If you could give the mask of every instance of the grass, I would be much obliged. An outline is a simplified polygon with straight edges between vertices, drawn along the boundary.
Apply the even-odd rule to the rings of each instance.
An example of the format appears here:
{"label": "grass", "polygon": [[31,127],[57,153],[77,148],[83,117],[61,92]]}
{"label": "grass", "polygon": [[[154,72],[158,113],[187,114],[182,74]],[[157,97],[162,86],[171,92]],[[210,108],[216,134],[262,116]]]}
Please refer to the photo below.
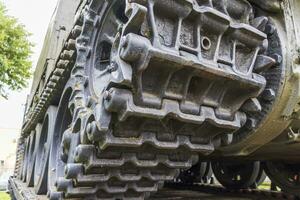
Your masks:
{"label": "grass", "polygon": [[0,192],[0,200],[10,200],[11,199],[9,195],[5,192]]}
{"label": "grass", "polygon": [[266,182],[265,182],[259,186],[258,189],[269,190],[271,186],[271,184]]}

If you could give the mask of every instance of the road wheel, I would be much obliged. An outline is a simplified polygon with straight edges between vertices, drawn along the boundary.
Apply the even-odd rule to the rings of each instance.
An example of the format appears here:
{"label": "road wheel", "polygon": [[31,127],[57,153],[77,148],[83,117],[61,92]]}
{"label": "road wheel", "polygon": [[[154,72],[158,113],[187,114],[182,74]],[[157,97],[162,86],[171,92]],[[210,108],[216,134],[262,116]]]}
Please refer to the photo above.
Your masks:
{"label": "road wheel", "polygon": [[284,191],[291,194],[298,196],[300,195],[300,165],[298,164],[290,164],[279,161],[267,161],[264,166],[266,173],[273,183]]}
{"label": "road wheel", "polygon": [[47,188],[48,174],[47,175],[49,159],[50,144],[53,134],[54,128],[54,124],[56,117],[56,107],[52,106],[50,106],[47,112],[42,125],[41,133],[38,137],[36,154],[35,167],[34,180],[34,184],[35,190],[37,194],[46,194],[47,192],[48,186]]}
{"label": "road wheel", "polygon": [[260,162],[247,162],[241,163],[231,162],[227,161],[229,162],[212,162],[212,168],[215,176],[220,183],[225,187],[231,189],[244,189],[252,187],[255,183],[257,179],[260,169]]}

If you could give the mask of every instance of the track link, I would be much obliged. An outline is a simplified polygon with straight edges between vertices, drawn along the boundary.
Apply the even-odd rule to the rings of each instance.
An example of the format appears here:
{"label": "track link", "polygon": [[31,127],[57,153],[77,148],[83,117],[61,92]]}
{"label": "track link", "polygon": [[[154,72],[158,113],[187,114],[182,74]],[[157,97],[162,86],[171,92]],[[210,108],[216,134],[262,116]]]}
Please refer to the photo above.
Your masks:
{"label": "track link", "polygon": [[[154,3],[168,10],[170,5],[150,0],[148,5],[142,1],[123,1],[128,21],[119,28],[112,45],[112,57],[117,57],[99,76],[109,76],[109,81],[105,78],[100,79],[96,87],[90,74],[94,74],[92,56],[97,53],[97,33],[99,26],[103,25],[106,13],[116,5],[122,5],[112,1],[91,1],[84,9],[82,16],[82,27],[81,32],[76,41],[77,57],[70,78],[72,93],[69,106],[73,114],[73,122],[71,126],[71,133],[76,136],[76,140],[64,135],[62,145],[66,165],[64,177],[59,177],[56,183],[56,191],[52,191],[49,195],[50,199],[71,198],[104,199],[145,199],[162,187],[164,182],[173,180],[178,174],[180,169],[187,169],[197,162],[198,154],[207,155],[214,150],[212,139],[223,132],[233,131],[241,127],[246,122],[245,114],[239,109],[249,96],[248,92],[238,100],[238,106],[229,111],[223,109],[217,110],[211,108],[210,104],[201,106],[198,102],[186,97],[192,105],[184,102],[183,85],[175,86],[173,82],[184,83],[184,80],[192,79],[195,73],[204,78],[208,74],[213,77],[219,77],[224,81],[232,84],[241,82],[253,97],[259,95],[265,84],[263,77],[255,73],[251,78],[247,77],[241,78],[232,71],[213,67],[197,61],[193,53],[199,51],[201,47],[193,48],[186,47],[191,43],[182,40],[184,51],[177,55],[172,52],[167,43],[168,36],[164,34],[165,43],[157,44],[163,42],[154,35],[164,31],[158,25],[158,33],[153,33],[156,44],[152,46],[146,36],[136,35],[141,27],[147,26],[147,16],[154,20]],[[229,17],[219,11],[209,8],[203,11],[189,1],[174,1],[175,9],[182,9],[183,13],[195,12],[201,14],[216,15],[224,24],[223,29],[229,27],[230,21]],[[157,64],[167,63],[167,69],[159,83],[165,85],[161,93],[154,87],[152,79],[149,83],[152,88],[144,82],[158,72]],[[204,92],[204,101],[210,102],[206,94],[213,95],[212,91],[196,91],[186,94],[192,96],[199,92]],[[265,34],[256,31],[258,42],[250,45],[259,45],[265,38]],[[232,106],[230,101],[224,99],[225,105],[217,101],[220,107]],[[144,59],[149,61],[140,64],[140,69],[135,70],[136,65]],[[180,74],[184,65],[188,69],[181,78]],[[244,26],[245,31],[256,32],[249,26]],[[94,88],[99,87],[104,89],[97,93]],[[158,16],[162,24],[165,16]],[[201,136],[199,124],[205,133]],[[230,28],[239,31],[239,27],[231,26]],[[249,9],[249,4],[245,3],[239,6],[245,6]],[[185,18],[179,15],[179,20]],[[178,34],[178,38],[185,36]],[[230,91],[222,97],[229,95]],[[254,55],[258,54],[256,49]],[[114,51],[119,53],[114,55]],[[216,84],[212,81],[211,85]]]}
{"label": "track link", "polygon": [[[238,190],[240,191],[227,190],[219,186],[213,185],[193,185],[195,186],[187,185],[177,185],[168,185],[159,192],[149,199],[152,200],[171,200],[175,199],[186,200],[216,200],[214,199],[223,200],[227,200],[231,199],[236,200],[255,200],[259,199],[274,200],[278,199],[293,200],[299,200],[295,197],[281,192],[275,192],[264,190]],[[12,198],[18,200],[46,200],[48,197],[41,195],[36,195],[32,188],[28,188],[20,181],[16,179],[12,178],[8,181],[10,182],[10,187],[9,189],[12,195],[13,194]]]}
{"label": "track link", "polygon": [[[124,11],[118,10],[119,21],[127,18],[123,24],[119,24],[115,37],[106,39],[112,41],[111,62],[99,75],[102,79],[96,84],[92,82],[94,72],[91,68],[93,55],[97,54],[97,32],[110,8],[115,8],[116,1],[100,1],[92,0],[83,2],[72,32],[57,62],[56,68],[47,84],[39,101],[27,118],[24,129],[24,136],[36,125],[53,98],[60,96],[63,84],[71,88],[72,92],[69,104],[73,119],[68,132],[64,134],[61,146],[62,159],[65,164],[64,176],[56,178],[56,191],[49,191],[48,196],[51,200],[76,198],[91,199],[145,199],[160,189],[165,181],[171,181],[178,175],[180,169],[187,169],[197,162],[198,156],[210,154],[214,149],[213,140],[218,140],[225,135],[242,127],[247,121],[246,113],[257,105],[256,97],[263,91],[265,84],[264,77],[251,71],[259,71],[275,62],[272,58],[258,54],[263,42],[266,38],[265,34],[248,24],[251,14],[251,6],[246,0],[237,6],[245,8],[245,13],[230,13],[234,15],[242,15],[239,20],[232,20],[226,7],[216,8],[208,4],[190,0],[180,1],[120,1],[120,5],[124,3]],[[216,58],[219,48],[225,48],[227,37],[222,42],[221,35],[227,31],[234,36],[237,43],[251,46],[250,53],[253,59],[247,61],[248,66],[238,63],[233,71],[230,67],[236,61],[228,61],[228,56]],[[195,25],[189,21],[188,15],[198,15],[209,20],[205,22],[209,26],[210,20],[219,22],[220,30],[214,30],[215,35],[209,35],[201,40],[199,36],[191,34],[189,29]],[[171,24],[171,30],[161,28],[170,23],[170,17],[156,14],[165,10],[178,20],[178,25]],[[248,34],[256,36],[254,42],[250,44],[243,39]],[[245,90],[238,99],[230,99],[231,93]],[[207,83],[207,89],[197,89],[194,84]],[[159,79],[154,76],[160,73],[159,65],[165,65],[165,69]],[[170,34],[176,35],[174,46],[169,41],[173,39]],[[214,78],[221,80],[221,84],[215,82]],[[246,52],[236,52],[236,56],[242,54]],[[95,85],[101,89],[95,92]],[[147,34],[153,29],[152,36]],[[163,10],[154,10],[159,6]],[[198,44],[191,38],[197,38]],[[192,33],[200,30],[192,29]],[[161,86],[157,87],[155,81]],[[173,33],[178,28],[177,34]],[[259,62],[255,65],[256,58]],[[157,19],[158,24],[153,23]],[[239,26],[239,22],[245,25]],[[125,14],[120,16],[121,11]]]}

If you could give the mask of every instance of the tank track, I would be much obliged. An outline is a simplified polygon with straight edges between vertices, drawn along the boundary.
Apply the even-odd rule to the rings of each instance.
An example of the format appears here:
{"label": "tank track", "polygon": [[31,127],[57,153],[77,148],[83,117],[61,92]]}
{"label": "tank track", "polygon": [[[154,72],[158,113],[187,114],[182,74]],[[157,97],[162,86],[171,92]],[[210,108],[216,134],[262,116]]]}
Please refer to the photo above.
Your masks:
{"label": "tank track", "polygon": [[71,71],[74,66],[74,63],[76,59],[76,38],[80,35],[82,22],[81,16],[82,14],[82,7],[88,3],[86,1],[82,1],[81,5],[79,6],[78,11],[74,20],[74,26],[70,33],[66,42],[56,62],[55,68],[46,83],[42,92],[39,96],[35,95],[36,102],[34,102],[30,109],[28,109],[26,114],[25,112],[24,124],[22,128],[21,137],[17,146],[17,153],[15,169],[15,174],[19,175],[23,173],[21,172],[24,158],[24,151],[20,150],[26,146],[26,138],[30,136],[32,130],[34,130],[37,124],[42,120],[46,113],[49,106],[53,103],[54,99],[59,99],[66,84],[70,76]]}
{"label": "tank track", "polygon": [[[144,199],[150,196],[150,192],[155,192],[163,186],[163,181],[168,180],[173,180],[178,173],[178,169],[183,168],[188,168],[197,161],[197,154],[185,155],[184,146],[189,147],[195,152],[199,150],[210,151],[211,146],[203,145],[194,145],[184,136],[179,136],[177,140],[173,141],[158,141],[156,133],[148,133],[147,130],[142,131],[141,127],[154,125],[153,130],[165,129],[160,123],[153,119],[141,118],[132,118],[120,123],[116,118],[115,129],[118,129],[114,135],[109,131],[106,131],[104,138],[100,138],[96,122],[90,119],[94,117],[90,110],[95,110],[97,105],[93,108],[85,107],[92,102],[86,102],[84,91],[84,85],[86,85],[87,78],[85,74],[85,61],[90,48],[86,44],[90,38],[91,30],[94,26],[95,20],[93,4],[97,2],[92,2],[84,15],[82,32],[77,41],[77,59],[72,74],[70,82],[74,82],[72,98],[70,106],[74,108],[74,114],[81,117],[74,117],[75,120],[73,129],[76,129],[78,118],[83,126],[80,131],[82,133],[80,144],[73,144],[67,146],[76,146],[74,163],[69,163],[66,165],[65,178],[61,177],[57,182],[57,191],[62,193],[53,192],[49,194],[51,200],[57,197],[72,198],[113,199]],[[134,128],[133,124],[137,119],[142,126]],[[67,137],[64,138],[63,144],[67,144]],[[99,145],[90,144],[95,142],[100,142]],[[104,116],[106,111],[103,110],[101,114]],[[134,140],[129,138],[140,136]],[[171,154],[169,150],[174,150]]]}
{"label": "tank track", "polygon": [[[193,128],[208,121],[206,125],[213,129],[215,125],[226,130],[234,130],[240,128],[245,123],[243,113],[238,112],[228,119],[228,113],[218,113],[208,107],[203,106],[199,117],[192,108],[182,109],[176,100],[170,97],[163,101],[161,96],[156,99],[147,98],[147,91],[142,91],[142,85],[131,85],[130,73],[122,68],[127,67],[125,63],[117,63],[117,68],[109,70],[112,74],[116,70],[119,74],[107,87],[98,100],[89,93],[90,83],[88,73],[87,64],[91,54],[93,35],[95,27],[99,25],[101,17],[97,14],[108,2],[91,1],[85,9],[81,34],[77,39],[77,58],[70,80],[73,84],[70,106],[74,112],[72,127],[73,133],[78,135],[79,140],[71,141],[68,136],[63,138],[62,145],[68,162],[66,165],[65,176],[57,180],[57,192],[50,193],[50,199],[60,196],[66,198],[121,199],[145,199],[162,187],[164,181],[171,181],[178,175],[179,169],[188,169],[196,162],[199,154],[206,155],[213,151],[212,137],[205,137],[197,138],[197,132],[188,129],[181,132],[171,131],[187,125]],[[191,65],[186,61],[169,53],[154,49],[149,46],[138,46],[149,43],[140,36],[127,32],[134,31],[137,26],[141,26],[147,10],[143,2],[129,1],[127,11],[129,20],[122,30],[122,34],[127,33],[124,43],[122,59],[132,64],[139,59],[135,55],[142,56],[151,54],[158,56],[152,59],[158,63],[164,56],[176,65]],[[243,83],[253,88],[252,95],[259,95],[264,84],[263,78],[257,75],[252,79],[248,79]],[[214,76],[222,75],[218,72],[212,71],[206,71]],[[232,74],[232,82],[241,80]],[[142,48],[150,52],[134,52]],[[144,70],[145,76],[150,76],[151,72]],[[264,36],[260,35],[258,40],[265,40]],[[158,107],[158,101],[162,101],[162,107]],[[247,95],[239,101],[246,101]],[[231,72],[220,70],[225,74]],[[184,0],[184,4],[192,3]],[[143,71],[131,73],[137,73],[141,75]],[[141,40],[137,42],[134,37]],[[173,125],[177,123],[179,127]]]}
{"label": "tank track", "polygon": [[17,152],[15,165],[14,176],[16,176],[20,179],[22,179],[21,175],[22,173],[21,169],[22,169],[23,162],[25,154],[25,147],[23,139],[19,139],[17,144],[17,148],[16,152]]}
{"label": "tank track", "polygon": [[[251,112],[258,107],[255,98],[263,91],[265,84],[265,79],[256,73],[242,78],[230,70],[226,66],[230,64],[226,57],[220,59],[222,67],[216,70],[211,67],[205,68],[206,64],[196,61],[195,52],[200,51],[201,46],[193,47],[187,31],[177,37],[182,39],[180,49],[180,54],[176,55],[167,45],[168,35],[162,36],[164,43],[154,36],[155,41],[153,46],[145,39],[147,34],[147,25],[144,20],[147,15],[146,1],[127,1],[126,13],[129,20],[120,30],[120,47],[122,52],[116,66],[110,65],[107,71],[113,74],[118,74],[117,78],[113,78],[104,88],[100,96],[96,97],[91,92],[88,64],[92,53],[92,46],[94,30],[100,23],[99,9],[108,5],[108,1],[90,1],[84,2],[71,35],[57,62],[57,67],[54,71],[37,105],[27,118],[24,133],[31,129],[43,114],[54,96],[61,93],[63,85],[68,81],[68,85],[72,90],[69,106],[73,115],[73,121],[70,127],[72,138],[65,134],[61,146],[62,157],[66,165],[64,177],[59,177],[56,182],[56,191],[50,191],[48,195],[50,199],[73,198],[102,199],[145,199],[162,187],[164,182],[173,180],[178,174],[180,169],[187,169],[197,162],[198,156],[210,154],[214,149],[212,140],[218,138],[224,132],[231,132],[238,129],[244,125],[246,121],[245,112]],[[201,91],[191,91],[187,99],[183,99],[184,86],[174,87],[174,82],[184,82],[185,78],[191,78],[195,71],[203,76],[221,77],[223,81],[231,84],[242,83],[243,87],[234,89],[240,91],[246,88],[249,93],[241,95],[236,106],[227,98],[224,105],[219,102],[221,109],[215,110],[209,106],[202,106],[193,98],[202,98],[196,94]],[[271,58],[261,55],[257,57],[258,51],[266,38],[264,34],[247,25],[241,26],[231,26],[230,17],[216,9],[208,3],[203,4],[195,1],[185,0],[182,4],[174,1],[176,10],[184,8],[183,13],[193,11],[216,18],[224,23],[220,25],[224,30],[229,27],[234,31],[245,33],[240,36],[236,33],[237,40],[246,41],[243,37],[249,33],[254,34],[257,40],[251,45],[256,47],[252,64],[257,58],[260,62],[254,66],[236,66],[238,71],[248,67],[256,67],[255,72],[267,67],[274,62]],[[167,62],[169,72],[162,78],[169,81],[159,83],[166,86],[164,91],[151,90],[138,82],[160,71],[153,66],[153,71],[144,69],[152,63],[140,63],[145,66],[137,71],[127,70],[135,66],[141,58],[150,60],[157,63]],[[200,124],[207,132],[200,136],[197,128]],[[137,34],[137,29],[146,27],[143,37]],[[154,12],[151,8],[156,1],[150,1],[149,12],[150,17]],[[252,15],[250,10],[238,24]],[[256,20],[258,28],[265,19]],[[235,107],[230,111],[221,108],[226,106]],[[204,53],[208,60],[211,58],[211,54]],[[186,71],[178,66],[185,66],[190,69]],[[162,7],[169,7],[168,3],[162,3]],[[250,6],[244,0],[242,6]],[[192,24],[184,24],[187,30]],[[209,137],[212,130],[217,133]],[[182,72],[186,73],[183,77],[179,76]],[[145,52],[135,51],[142,48]],[[205,91],[203,98],[210,91]],[[203,99],[210,104],[210,99]],[[155,27],[163,31],[161,27]],[[176,46],[178,52],[180,46]]]}
{"label": "tank track", "polygon": [[[196,199],[243,199],[261,199],[274,200],[278,199],[283,200],[298,200],[298,198],[292,195],[287,194],[280,192],[265,190],[250,189],[244,190],[227,190],[219,186],[213,185],[192,185],[172,184],[168,184],[167,187],[152,197],[151,200],[159,200],[172,199],[179,198],[183,200]],[[10,187],[9,189],[13,200],[19,200],[23,199],[30,200],[35,200],[37,199],[42,200],[46,200],[48,197],[41,195],[36,195],[32,189],[27,187],[20,181],[16,179],[10,178]]]}
{"label": "tank track", "polygon": [[34,129],[39,120],[42,120],[46,112],[48,107],[53,103],[54,99],[60,98],[64,87],[70,76],[71,71],[74,65],[76,58],[76,38],[80,35],[82,22],[82,8],[87,4],[87,0],[83,0],[80,5],[74,20],[74,25],[65,43],[64,48],[63,47],[59,56],[56,60],[55,68],[49,77],[45,85],[41,94],[35,98],[36,100],[31,107],[26,113],[21,135],[25,137]]}

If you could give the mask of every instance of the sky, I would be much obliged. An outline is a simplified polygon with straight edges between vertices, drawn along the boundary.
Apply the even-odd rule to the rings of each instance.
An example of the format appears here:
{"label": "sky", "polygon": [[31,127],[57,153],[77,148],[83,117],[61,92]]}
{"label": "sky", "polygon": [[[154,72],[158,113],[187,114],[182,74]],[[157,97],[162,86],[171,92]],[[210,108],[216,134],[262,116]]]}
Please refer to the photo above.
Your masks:
{"label": "sky", "polygon": [[[47,29],[49,23],[57,2],[57,0],[0,0],[5,4],[8,10],[8,14],[15,17],[19,19],[19,22],[23,24],[26,28],[32,35],[30,38],[31,42],[35,45],[33,49],[33,54],[31,59],[33,62],[33,70],[35,69],[38,58],[41,51],[44,39]],[[10,92],[8,101],[0,97],[0,129],[6,128],[7,129],[20,129],[22,125],[22,121],[27,94],[29,94],[32,80],[30,80],[27,88],[21,91],[17,92]]]}

